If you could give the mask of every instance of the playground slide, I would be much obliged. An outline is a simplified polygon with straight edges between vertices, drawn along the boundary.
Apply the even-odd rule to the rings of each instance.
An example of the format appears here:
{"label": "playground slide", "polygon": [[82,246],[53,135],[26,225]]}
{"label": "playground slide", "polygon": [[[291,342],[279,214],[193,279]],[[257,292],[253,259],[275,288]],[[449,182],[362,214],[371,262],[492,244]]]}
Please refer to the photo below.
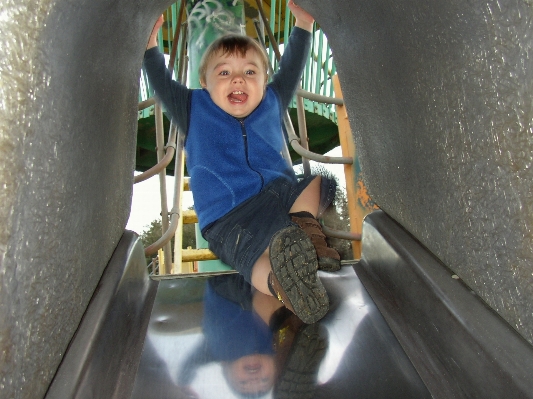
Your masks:
{"label": "playground slide", "polygon": [[405,398],[532,397],[533,348],[433,256],[400,226],[380,210],[367,217],[363,231],[365,238],[362,261],[345,264],[339,272],[319,274],[330,297],[330,311],[321,321],[312,325],[303,324],[274,298],[254,291],[238,274],[229,272],[178,278],[170,276],[152,280],[146,275],[142,250],[134,233],[125,233],[108,267],[46,395],[46,399],[103,397],[124,398],[237,398],[241,397],[290,398],[340,398],[353,397]]}
{"label": "playground slide", "polygon": [[166,280],[160,282],[131,399],[188,397],[193,398],[238,398],[245,394],[268,398],[322,398],[326,399],[355,397],[404,398],[431,398],[430,394],[376,307],[357,278],[350,264],[337,273],[325,273],[320,276],[330,294],[331,310],[321,322],[313,325],[304,325],[287,312],[269,310],[274,298],[251,292],[249,284],[243,284],[238,274],[207,278]]}
{"label": "playground slide", "polygon": [[126,233],[105,272],[98,289],[89,306],[47,393],[46,398],[218,398],[260,397],[287,398],[313,397],[318,398],[373,397],[388,398],[430,398],[431,395],[383,317],[354,272],[354,264],[347,264],[337,273],[321,273],[321,278],[330,296],[330,312],[319,324],[305,325],[287,310],[275,298],[256,292],[236,273],[188,278],[171,278],[154,281],[147,278],[144,268],[142,249],[133,233]]}

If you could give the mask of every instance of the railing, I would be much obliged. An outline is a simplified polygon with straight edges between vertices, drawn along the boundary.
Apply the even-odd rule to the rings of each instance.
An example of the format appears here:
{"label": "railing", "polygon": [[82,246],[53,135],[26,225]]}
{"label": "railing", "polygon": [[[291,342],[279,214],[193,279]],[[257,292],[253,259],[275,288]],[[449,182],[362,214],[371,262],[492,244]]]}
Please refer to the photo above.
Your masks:
{"label": "railing", "polygon": [[[304,171],[306,175],[311,171],[305,164],[309,159],[324,163],[350,164],[354,161],[350,158],[334,157],[328,157],[310,152],[307,147],[307,132],[305,127],[304,102],[300,99],[309,99],[312,97],[321,101],[327,106],[335,104],[343,105],[343,101],[337,98],[309,92],[300,88],[295,99],[298,115],[300,130],[300,137],[297,136],[287,111],[284,117],[284,123],[287,131],[290,144],[297,153],[302,156],[304,164]],[[265,25],[270,42],[271,53],[275,55],[275,63],[278,64],[281,58],[281,53],[275,39],[273,31],[269,25]],[[257,22],[255,25],[258,38],[263,47],[266,47],[260,31],[260,26]],[[265,16],[259,0],[255,0],[260,12],[261,16]],[[271,63],[269,67],[272,76],[274,70]]]}
{"label": "railing", "polygon": [[[303,73],[302,80],[302,89],[306,92],[321,96],[332,98],[334,97],[334,90],[332,82],[332,77],[336,72],[333,56],[326,37],[320,29],[315,25],[315,29],[313,33],[313,38],[311,54]],[[281,54],[276,48],[278,43],[287,43],[293,24],[293,18],[290,18],[290,10],[286,9],[287,16],[282,20],[282,13],[285,0],[271,0],[270,11],[270,16],[268,19],[263,9],[261,2],[256,0],[256,5],[263,21],[268,21],[264,26],[269,28],[274,35],[269,35],[269,40],[267,50],[273,68],[276,69]],[[304,109],[309,112],[313,112],[335,122],[337,122],[334,103],[329,103],[318,98],[310,96],[304,96]],[[292,109],[297,107],[297,99],[294,99],[291,105]],[[282,29],[280,21],[284,21]]]}
{"label": "railing", "polygon": [[[334,90],[332,82],[332,77],[336,72],[331,49],[325,36],[321,30],[315,27],[313,35],[312,52],[304,71],[302,78],[302,90],[309,93],[304,96],[304,109],[308,112],[312,112],[329,119],[336,123],[335,101],[329,103],[324,101],[324,97],[334,98]],[[278,43],[284,43],[288,41],[289,34],[293,26],[293,20],[290,16],[290,9],[286,9],[287,17],[283,17],[286,0],[271,0],[270,15],[267,16],[260,1],[256,2],[260,15],[264,17],[264,26],[269,28],[274,34],[267,42],[267,52],[274,70],[277,68],[278,56],[275,49]],[[165,13],[166,26],[159,34],[159,46],[161,50],[167,49],[166,54],[173,53],[170,49],[176,48],[175,53],[181,56],[185,54],[186,47],[184,42],[175,40],[176,33],[180,31],[176,28],[185,20],[183,7],[184,1],[177,1],[168,8]],[[139,110],[139,118],[144,118],[154,114],[152,98],[153,91],[149,84],[144,71],[141,72],[141,89],[139,93],[139,103],[144,104]],[[175,76],[180,76],[179,67],[177,63],[173,69]],[[295,98],[290,105],[293,109],[297,107],[297,99]],[[283,52],[283,44],[278,51]],[[170,63],[174,58],[170,54]],[[281,21],[284,26],[279,26]]]}

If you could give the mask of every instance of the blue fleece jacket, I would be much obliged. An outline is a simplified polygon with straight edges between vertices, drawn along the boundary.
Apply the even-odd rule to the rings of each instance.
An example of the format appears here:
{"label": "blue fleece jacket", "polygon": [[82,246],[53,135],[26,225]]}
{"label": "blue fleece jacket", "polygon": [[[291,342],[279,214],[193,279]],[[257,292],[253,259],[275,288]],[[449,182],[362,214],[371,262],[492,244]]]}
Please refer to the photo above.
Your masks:
{"label": "blue fleece jacket", "polygon": [[214,104],[206,90],[197,90],[192,93],[191,104],[191,116],[186,144],[187,168],[191,178],[190,183],[194,198],[194,206],[199,218],[201,228],[216,220],[238,205],[254,195],[259,193],[264,186],[274,180],[281,177],[296,182],[293,170],[282,156],[284,141],[281,124],[282,118],[277,94],[269,87],[264,98],[257,108],[245,118],[240,120],[228,114]]}
{"label": "blue fleece jacket", "polygon": [[212,101],[207,91],[203,89],[191,90],[173,80],[165,66],[163,57],[156,48],[146,50],[144,64],[150,82],[156,94],[179,127],[187,133],[185,148],[187,167],[190,176],[195,208],[201,229],[216,221],[241,203],[259,193],[264,186],[279,177],[295,181],[294,172],[281,155],[283,146],[282,117],[297,87],[310,50],[311,34],[304,30],[294,27],[284,52],[278,71],[268,85],[263,100],[251,114],[241,120],[226,113]]}

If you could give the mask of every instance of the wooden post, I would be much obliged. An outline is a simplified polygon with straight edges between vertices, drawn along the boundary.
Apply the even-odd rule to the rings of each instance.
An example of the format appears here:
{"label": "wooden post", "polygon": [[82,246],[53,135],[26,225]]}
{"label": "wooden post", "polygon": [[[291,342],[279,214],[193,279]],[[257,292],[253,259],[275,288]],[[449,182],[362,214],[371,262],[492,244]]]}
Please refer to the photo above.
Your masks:
{"label": "wooden post", "polygon": [[158,275],[164,275],[169,273],[165,273],[165,268],[164,270],[165,265],[164,260],[165,257],[163,249],[159,249],[158,252],[159,271]]}
{"label": "wooden post", "polygon": [[[181,156],[181,164],[179,168],[175,168],[175,179],[177,179],[176,173],[181,173],[181,185],[177,194],[175,194],[179,196],[179,217],[178,224],[175,235],[174,240],[174,261],[172,271],[173,275],[174,274],[184,273],[182,265],[182,256],[183,228],[184,220],[183,215],[184,211],[181,207],[183,200],[182,202],[184,187],[183,179],[185,156]],[[183,149],[180,151],[184,151]]]}
{"label": "wooden post", "polygon": [[[378,209],[370,198],[364,185],[352,133],[349,123],[346,107],[337,105],[336,109],[339,133],[339,138],[343,157],[349,157],[354,160],[354,164],[345,164],[344,169],[346,184],[347,198],[350,221],[350,232],[358,234],[362,234],[362,225],[364,217],[375,209]],[[361,255],[361,241],[352,241],[352,247],[354,259],[360,259]],[[343,98],[339,80],[337,75],[333,75],[333,80],[335,95],[338,98]]]}

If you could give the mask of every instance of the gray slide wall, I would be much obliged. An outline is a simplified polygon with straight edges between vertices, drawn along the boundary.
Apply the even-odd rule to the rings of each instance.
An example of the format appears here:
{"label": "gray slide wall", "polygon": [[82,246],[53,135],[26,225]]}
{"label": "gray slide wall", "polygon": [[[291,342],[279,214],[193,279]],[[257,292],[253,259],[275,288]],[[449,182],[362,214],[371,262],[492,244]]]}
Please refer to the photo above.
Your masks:
{"label": "gray slide wall", "polygon": [[131,203],[137,123],[138,82],[144,47],[156,16],[166,7],[164,2],[89,0],[68,1],[0,0],[0,25],[0,298],[0,398],[34,398],[43,397],[105,268],[125,228]]}
{"label": "gray slide wall", "polygon": [[406,228],[531,343],[533,343],[533,232],[533,2],[524,0],[474,1],[442,0],[435,1],[415,0],[392,1],[380,0],[341,1],[301,0],[301,4],[312,13],[327,35],[332,47],[364,176],[370,195],[382,209]]}

